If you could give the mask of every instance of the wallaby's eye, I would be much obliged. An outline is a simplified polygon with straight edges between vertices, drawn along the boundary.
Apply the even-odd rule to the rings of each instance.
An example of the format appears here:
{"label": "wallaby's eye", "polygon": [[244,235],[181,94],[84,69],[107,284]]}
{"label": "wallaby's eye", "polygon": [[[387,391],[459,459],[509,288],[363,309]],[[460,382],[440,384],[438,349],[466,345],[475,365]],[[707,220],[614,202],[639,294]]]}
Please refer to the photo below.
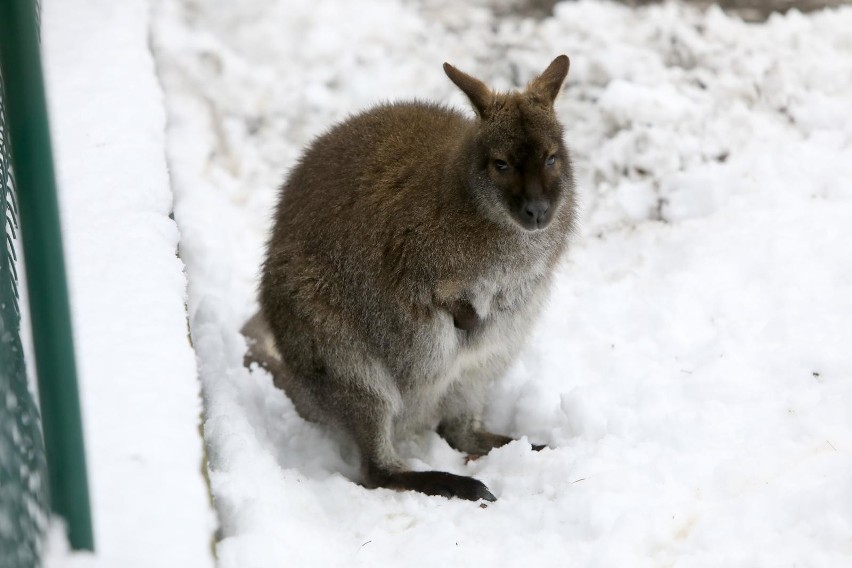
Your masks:
{"label": "wallaby's eye", "polygon": [[500,171],[506,171],[510,168],[508,163],[504,161],[499,159],[495,159],[493,163],[494,163],[495,168]]}
{"label": "wallaby's eye", "polygon": [[555,164],[557,158],[555,154],[549,156],[546,160],[545,165],[547,166],[551,166]]}

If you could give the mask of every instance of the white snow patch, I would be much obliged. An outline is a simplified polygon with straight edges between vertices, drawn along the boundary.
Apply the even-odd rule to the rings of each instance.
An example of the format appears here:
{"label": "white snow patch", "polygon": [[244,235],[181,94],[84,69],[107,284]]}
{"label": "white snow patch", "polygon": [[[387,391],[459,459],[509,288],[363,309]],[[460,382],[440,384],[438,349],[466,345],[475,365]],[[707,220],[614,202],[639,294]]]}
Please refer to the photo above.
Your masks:
{"label": "white snow patch", "polygon": [[176,223],[169,218],[172,199],[165,159],[165,113],[148,43],[149,5],[142,0],[115,3],[69,0],[44,3],[41,32],[62,215],[83,414],[96,554],[68,554],[61,523],[52,525],[45,564],[51,566],[150,567],[154,566],[211,567],[210,543],[215,525],[202,472],[202,446],[198,430],[201,412],[194,354],[188,340],[184,305],[186,284],[181,261],[175,256],[179,237]]}

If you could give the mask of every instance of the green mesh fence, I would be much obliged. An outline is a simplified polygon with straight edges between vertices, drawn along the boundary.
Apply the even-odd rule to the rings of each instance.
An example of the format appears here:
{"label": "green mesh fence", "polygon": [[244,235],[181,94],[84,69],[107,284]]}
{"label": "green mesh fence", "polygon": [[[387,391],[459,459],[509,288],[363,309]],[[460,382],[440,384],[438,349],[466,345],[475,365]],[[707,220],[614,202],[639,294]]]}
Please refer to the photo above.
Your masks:
{"label": "green mesh fence", "polygon": [[[0,202],[2,206],[3,240],[0,249],[0,568],[30,568],[38,566],[49,514],[55,514],[66,522],[68,540],[73,550],[94,550],[76,371],[59,217],[38,40],[38,4],[32,0],[0,0]],[[41,414],[27,380],[20,332],[19,287],[16,245],[19,235],[25,259],[29,319]]]}
{"label": "green mesh fence", "polygon": [[20,314],[18,302],[18,272],[15,246],[18,232],[18,215],[14,180],[11,169],[10,150],[2,75],[0,75],[0,204],[4,213],[2,217],[4,242],[0,248],[0,565],[4,568],[28,568],[39,564],[39,546],[45,530],[47,514],[45,449],[43,444],[38,411],[33,394],[28,384],[20,335]]}

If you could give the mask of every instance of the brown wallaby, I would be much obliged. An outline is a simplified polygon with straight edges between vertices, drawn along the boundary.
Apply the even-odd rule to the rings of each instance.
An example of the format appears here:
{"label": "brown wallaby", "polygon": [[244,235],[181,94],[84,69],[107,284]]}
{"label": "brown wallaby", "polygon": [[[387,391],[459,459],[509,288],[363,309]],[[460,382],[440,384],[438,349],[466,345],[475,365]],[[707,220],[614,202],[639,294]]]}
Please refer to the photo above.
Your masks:
{"label": "brown wallaby", "polygon": [[284,389],[303,417],[342,429],[353,437],[362,455],[363,484],[473,500],[496,500],[484,484],[475,479],[437,471],[410,471],[394,449],[394,439],[420,427],[435,427],[453,448],[471,454],[484,454],[512,439],[484,430],[482,420],[489,381],[501,375],[519,352],[545,300],[556,263],[564,251],[575,219],[575,198],[571,162],[552,106],[570,67],[568,57],[560,55],[521,92],[495,93],[480,81],[445,63],[444,72],[469,97],[478,118],[473,120],[440,105],[419,102],[382,105],[346,120],[312,143],[283,186],[260,283],[260,312],[243,329],[251,347],[246,362],[256,361],[271,371],[276,385]]}

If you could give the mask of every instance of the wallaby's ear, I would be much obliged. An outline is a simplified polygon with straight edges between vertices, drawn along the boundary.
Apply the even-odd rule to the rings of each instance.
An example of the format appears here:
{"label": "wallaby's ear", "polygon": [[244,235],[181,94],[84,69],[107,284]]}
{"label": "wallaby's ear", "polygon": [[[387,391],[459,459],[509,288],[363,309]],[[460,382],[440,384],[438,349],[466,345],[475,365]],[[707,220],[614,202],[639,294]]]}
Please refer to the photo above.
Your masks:
{"label": "wallaby's ear", "polygon": [[555,58],[541,75],[534,79],[527,87],[527,92],[531,93],[552,105],[568,73],[570,62],[568,57],[564,54]]}
{"label": "wallaby's ear", "polygon": [[490,89],[481,81],[459,70],[448,63],[444,62],[443,67],[445,72],[452,82],[463,91],[470,101],[478,115],[482,118],[486,118],[487,112],[491,105],[493,99],[493,95]]}

